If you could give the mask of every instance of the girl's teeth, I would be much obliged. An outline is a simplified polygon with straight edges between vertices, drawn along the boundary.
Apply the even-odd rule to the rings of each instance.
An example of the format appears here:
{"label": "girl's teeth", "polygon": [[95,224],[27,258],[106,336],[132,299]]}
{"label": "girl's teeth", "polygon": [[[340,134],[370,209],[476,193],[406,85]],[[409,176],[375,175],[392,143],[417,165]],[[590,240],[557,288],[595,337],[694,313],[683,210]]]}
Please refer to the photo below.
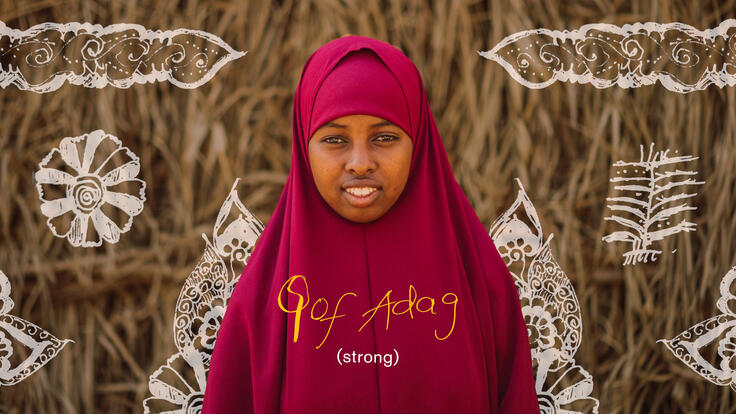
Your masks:
{"label": "girl's teeth", "polygon": [[365,196],[377,190],[374,188],[367,187],[364,187],[360,188],[350,188],[345,190],[352,194],[360,197]]}

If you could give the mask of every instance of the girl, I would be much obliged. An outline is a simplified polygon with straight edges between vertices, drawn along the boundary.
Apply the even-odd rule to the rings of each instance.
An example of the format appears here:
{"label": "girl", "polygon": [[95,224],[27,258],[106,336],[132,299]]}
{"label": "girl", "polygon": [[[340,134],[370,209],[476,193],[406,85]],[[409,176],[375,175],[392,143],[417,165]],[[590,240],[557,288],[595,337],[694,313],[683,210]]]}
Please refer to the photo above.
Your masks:
{"label": "girl", "polygon": [[402,52],[387,43],[361,36],[345,36],[321,46],[306,62],[294,99],[292,163],[290,173],[277,206],[232,295],[216,341],[204,399],[203,413],[538,413],[528,336],[515,285],[490,237],[453,176],[418,70]]}

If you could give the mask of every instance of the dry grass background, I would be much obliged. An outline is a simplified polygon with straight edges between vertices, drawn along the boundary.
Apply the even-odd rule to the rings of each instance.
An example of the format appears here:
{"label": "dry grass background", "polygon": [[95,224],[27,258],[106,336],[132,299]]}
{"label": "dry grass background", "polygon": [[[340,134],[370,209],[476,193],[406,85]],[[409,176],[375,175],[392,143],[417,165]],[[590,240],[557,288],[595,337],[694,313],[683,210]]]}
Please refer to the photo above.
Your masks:
{"label": "dry grass background", "polygon": [[[657,85],[630,90],[557,83],[543,90],[529,90],[516,83],[498,64],[482,58],[475,51],[489,49],[510,33],[532,28],[573,29],[587,23],[683,22],[704,30],[736,15],[736,1],[509,1],[284,1],[273,3],[208,1],[5,1],[0,1],[0,21],[20,30],[41,22],[137,23],[151,29],[193,28],[213,33],[247,56],[227,64],[210,82],[192,91],[164,83],[135,85],[127,89],[88,89],[67,84],[53,93],[37,94],[10,87],[0,90],[0,268],[11,278],[14,313],[43,327],[58,337],[76,340],[42,369],[18,385],[0,388],[0,408],[12,413],[141,412],[150,374],[175,351],[172,329],[174,305],[183,282],[204,248],[200,233],[210,234],[218,209],[236,177],[243,177],[241,194],[246,206],[266,224],[282,189],[290,165],[292,97],[303,63],[319,45],[346,33],[377,37],[398,46],[414,61],[423,76],[430,102],[458,179],[482,221],[489,225],[515,198],[514,177],[520,177],[538,211],[545,234],[554,233],[552,251],[576,287],[584,322],[583,341],[575,359],[593,375],[601,413],[736,413],[734,391],[708,383],[675,358],[657,339],[670,337],[716,313],[719,280],[736,262],[736,172],[736,89],[713,87],[684,96]],[[51,234],[45,223],[32,177],[40,159],[63,139],[100,128],[118,137],[140,157],[148,202],[118,244],[83,250]],[[696,233],[681,233],[660,244],[664,253],[657,262],[622,268],[623,245],[604,244],[600,238],[610,230],[604,201],[613,188],[608,180],[612,161],[639,159],[639,145],[651,143],[701,157],[691,165],[707,183],[699,188],[691,220],[697,223]]]}

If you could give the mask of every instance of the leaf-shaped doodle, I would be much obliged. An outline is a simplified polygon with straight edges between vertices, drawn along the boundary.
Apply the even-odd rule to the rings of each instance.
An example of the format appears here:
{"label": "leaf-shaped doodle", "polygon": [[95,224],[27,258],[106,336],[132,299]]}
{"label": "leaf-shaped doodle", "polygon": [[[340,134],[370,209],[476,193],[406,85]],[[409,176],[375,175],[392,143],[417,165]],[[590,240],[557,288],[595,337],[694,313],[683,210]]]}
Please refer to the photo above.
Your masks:
{"label": "leaf-shaped doodle", "polygon": [[[0,385],[7,386],[16,384],[35,372],[56,356],[61,349],[72,340],[60,340],[36,325],[21,318],[7,314],[13,308],[13,302],[10,298],[10,282],[6,275],[0,270]],[[26,358],[14,351],[18,348],[24,348]]]}
{"label": "leaf-shaped doodle", "polygon": [[715,28],[701,31],[689,25],[677,22],[664,24],[652,22],[628,24],[621,26],[601,23],[587,24],[575,30],[556,31],[543,28],[523,31],[506,37],[490,51],[478,52],[481,56],[499,63],[516,81],[529,88],[544,88],[555,82],[589,83],[598,88],[606,88],[616,85],[623,88],[634,88],[659,82],[667,89],[681,94],[701,90],[712,84],[720,87],[736,85],[736,19],[727,19]]}
{"label": "leaf-shaped doodle", "polygon": [[554,258],[550,248],[551,234],[545,242],[537,212],[517,177],[519,188],[516,200],[492,225],[489,233],[501,256],[510,270],[518,288],[523,315],[528,329],[536,387],[541,413],[598,413],[598,401],[590,396],[593,388],[592,376],[575,361],[574,357],[582,338],[582,322],[578,300],[571,282]]}
{"label": "leaf-shaped doodle", "polygon": [[170,357],[166,364],[149,377],[149,390],[152,395],[144,401],[144,413],[201,413],[201,405],[211,358],[218,331],[230,297],[246,263],[252,252],[264,226],[241,202],[236,189],[240,179],[237,179],[219,211],[213,230],[213,243],[203,234],[205,249],[195,268],[185,281],[176,304],[174,327],[174,337],[178,352]]}
{"label": "leaf-shaped doodle", "polygon": [[527,262],[536,256],[542,246],[543,238],[540,222],[533,205],[524,190],[520,180],[516,178],[519,189],[516,199],[504,213],[494,221],[489,232],[500,254],[506,263],[515,279],[518,287],[527,286],[526,271]]}
{"label": "leaf-shaped doodle", "polygon": [[240,200],[236,188],[240,179],[236,179],[230,192],[219,212],[213,230],[213,243],[218,255],[230,259],[230,271],[234,278],[228,281],[231,285],[240,277],[238,271],[242,270],[248,259],[260,234],[264,229],[263,224],[249,211],[245,207]]}
{"label": "leaf-shaped doodle", "polygon": [[[670,351],[690,368],[704,378],[715,384],[723,386],[729,386],[736,391],[736,311],[736,297],[734,293],[736,277],[736,265],[723,278],[720,285],[721,296],[717,303],[718,309],[723,313],[705,320],[697,324],[669,340],[663,338],[658,341],[665,344]],[[704,352],[714,346],[716,350],[716,359],[711,361],[707,355],[712,353]]]}
{"label": "leaf-shaped doodle", "polygon": [[136,83],[140,84],[167,80],[178,87],[191,89],[200,86],[208,81],[228,62],[244,56],[246,52],[235,51],[219,37],[203,31],[184,29],[165,31],[153,31],[136,24],[121,23],[103,27],[99,24],[81,23],[42,23],[23,31],[9,28],[0,21],[0,87],[4,88],[12,84],[22,90],[44,93],[57,90],[66,82],[91,88],[101,88],[109,85],[120,88],[127,88]]}
{"label": "leaf-shaped doodle", "polygon": [[661,251],[652,247],[652,243],[680,232],[690,232],[695,230],[695,224],[684,219],[676,222],[675,218],[679,213],[697,208],[681,201],[696,196],[694,192],[689,193],[682,189],[684,186],[705,184],[705,181],[696,181],[692,176],[697,175],[697,171],[683,170],[675,167],[676,164],[693,161],[698,158],[691,156],[669,156],[669,150],[655,151],[653,142],[650,146],[648,157],[644,160],[644,147],[640,145],[640,161],[628,162],[620,160],[613,164],[616,169],[616,176],[609,180],[615,184],[614,189],[620,191],[620,195],[606,198],[611,203],[606,206],[615,213],[605,219],[627,228],[628,230],[616,231],[603,237],[602,240],[609,243],[619,241],[631,243],[631,249],[624,254],[624,265],[635,264],[642,262],[655,261]]}

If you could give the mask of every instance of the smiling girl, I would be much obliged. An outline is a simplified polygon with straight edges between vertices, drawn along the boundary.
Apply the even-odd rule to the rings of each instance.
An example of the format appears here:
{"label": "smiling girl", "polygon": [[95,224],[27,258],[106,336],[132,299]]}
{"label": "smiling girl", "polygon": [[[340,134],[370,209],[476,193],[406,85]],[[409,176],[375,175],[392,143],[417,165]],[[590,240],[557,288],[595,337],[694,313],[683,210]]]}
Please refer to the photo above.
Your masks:
{"label": "smiling girl", "polygon": [[[454,177],[430,108],[420,75],[413,63],[396,47],[374,39],[348,35],[321,46],[306,62],[294,97],[292,162],[290,173],[276,209],[259,240],[229,302],[212,356],[203,409],[203,413],[539,413],[533,378],[527,331],[514,282],[487,232]],[[381,364],[373,355],[393,355],[391,364]],[[344,363],[346,354],[372,356]]]}
{"label": "smiling girl", "polygon": [[333,210],[345,218],[355,222],[366,223],[383,216],[399,197],[407,181],[412,151],[412,140],[401,128],[389,121],[370,115],[348,115],[336,119],[322,126],[314,133],[309,142],[309,160],[316,186],[320,194]]}

